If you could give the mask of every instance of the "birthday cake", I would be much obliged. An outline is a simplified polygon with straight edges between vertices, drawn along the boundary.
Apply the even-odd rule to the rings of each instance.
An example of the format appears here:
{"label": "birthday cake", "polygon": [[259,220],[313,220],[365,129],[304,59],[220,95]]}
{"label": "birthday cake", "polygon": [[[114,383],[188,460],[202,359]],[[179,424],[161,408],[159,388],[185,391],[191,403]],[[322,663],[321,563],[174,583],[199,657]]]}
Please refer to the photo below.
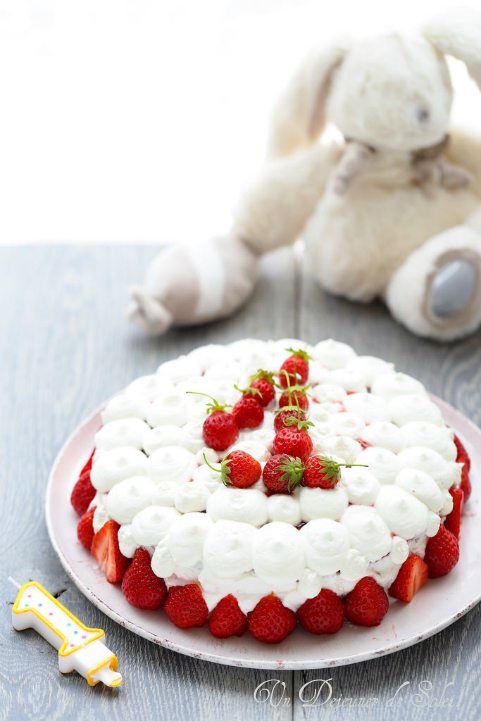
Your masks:
{"label": "birthday cake", "polygon": [[470,496],[469,456],[418,379],[396,371],[393,364],[372,356],[358,356],[350,346],[329,339],[312,346],[295,339],[268,341],[245,339],[225,346],[209,344],[161,365],[155,374],[139,378],[105,405],[93,452],[72,492],[72,505],[79,514],[78,539],[94,555],[108,582],[120,584],[127,601],[137,607],[162,612],[180,628],[208,625],[213,636],[224,638],[249,631],[257,640],[277,644],[294,631],[298,622],[312,634],[337,633],[345,621],[364,626],[378,626],[393,600],[408,603],[428,579],[446,575],[458,563],[462,505]]}

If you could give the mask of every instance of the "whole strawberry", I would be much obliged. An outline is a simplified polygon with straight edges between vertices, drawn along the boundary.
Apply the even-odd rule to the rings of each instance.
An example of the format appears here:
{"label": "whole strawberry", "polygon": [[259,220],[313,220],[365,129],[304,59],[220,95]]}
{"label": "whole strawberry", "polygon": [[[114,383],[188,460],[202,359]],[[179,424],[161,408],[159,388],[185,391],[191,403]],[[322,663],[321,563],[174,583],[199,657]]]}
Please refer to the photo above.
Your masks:
{"label": "whole strawberry", "polygon": [[308,385],[302,388],[299,386],[295,386],[282,393],[279,399],[279,408],[282,410],[285,406],[298,407],[302,410],[307,411],[309,407],[309,401],[306,392]]}
{"label": "whole strawberry", "polygon": [[[307,418],[306,414],[299,407],[293,406],[282,407],[275,415],[274,424],[275,432],[279,432],[284,428],[299,424],[297,422],[306,422]],[[303,426],[306,430],[307,426]]]}
{"label": "whole strawberry", "polygon": [[130,604],[140,609],[157,610],[163,605],[167,595],[167,588],[164,580],[156,576],[153,571],[151,565],[151,557],[149,551],[145,548],[139,547],[136,551],[132,562],[124,575],[121,588],[124,596]]}
{"label": "whole strawberry", "polygon": [[386,593],[382,587],[378,585],[374,579],[370,577],[364,577],[358,582],[354,588],[345,598],[345,604],[346,618],[353,624],[370,627],[379,625],[389,608],[389,602]]}
{"label": "whole strawberry", "polygon": [[96,494],[96,490],[90,480],[90,470],[81,474],[72,491],[71,498],[70,497],[71,504],[80,517],[85,513]]}
{"label": "whole strawberry", "polygon": [[332,634],[338,632],[341,628],[344,622],[345,616],[345,610],[343,601],[332,591],[328,589],[322,589],[318,595],[311,599],[307,599],[304,603],[297,611],[297,617],[302,626],[310,632],[317,635],[326,634]]}
{"label": "whole strawberry", "polygon": [[93,518],[96,507],[95,506],[83,514],[79,521],[77,528],[77,536],[79,540],[86,549],[90,551],[94,535],[93,522]]}
{"label": "whole strawberry", "polygon": [[295,425],[281,430],[274,438],[273,446],[274,454],[281,455],[287,455],[297,457],[305,463],[311,454],[313,446],[312,440],[305,430],[299,430]]}
{"label": "whole strawberry", "polygon": [[92,541],[91,552],[96,559],[100,567],[105,573],[106,578],[109,583],[116,583],[121,581],[131,561],[120,552],[118,541],[118,536],[119,524],[112,520],[106,522],[102,528],[95,534]]}
{"label": "whole strawberry", "polygon": [[330,489],[335,487],[341,478],[341,466],[362,466],[366,467],[365,464],[347,464],[339,463],[328,457],[323,455],[317,455],[310,457],[306,464],[303,481],[303,485],[313,488],[317,488]]}
{"label": "whole strawberry", "polygon": [[444,525],[447,530],[451,531],[456,538],[459,538],[464,500],[464,494],[461,488],[462,487],[450,488],[450,493],[453,499],[453,508],[450,514],[445,519]]}
{"label": "whole strawberry", "polygon": [[428,567],[428,572],[429,578],[437,578],[448,574],[455,566],[459,559],[459,544],[457,538],[447,529],[441,523],[437,535],[428,539],[424,556],[424,560]]}
{"label": "whole strawberry", "polygon": [[174,586],[170,587],[165,604],[164,609],[168,617],[177,627],[182,628],[200,627],[204,625],[208,618],[208,608],[202,595],[200,587],[196,584],[188,584],[183,586]]}
{"label": "whole strawberry", "polygon": [[207,446],[215,450],[220,451],[226,450],[230,446],[234,444],[238,438],[239,434],[239,429],[233,415],[224,411],[230,405],[221,405],[212,397],[202,393],[188,391],[186,392],[205,396],[211,399],[212,403],[207,403],[207,410],[208,416],[204,422],[203,427],[203,437]]}
{"label": "whole strawberry", "polygon": [[272,644],[279,643],[295,630],[297,622],[294,612],[284,606],[278,597],[272,593],[261,599],[252,611],[247,616],[249,631],[257,640]]}
{"label": "whole strawberry", "polygon": [[273,401],[275,397],[275,389],[274,374],[265,370],[259,369],[255,375],[251,377],[249,387],[245,389],[240,389],[234,386],[245,395],[254,397],[262,407],[265,407]]}
{"label": "whole strawberry", "polygon": [[295,458],[288,455],[274,455],[266,463],[263,470],[263,481],[266,487],[273,493],[292,493],[298,485],[302,479],[304,469],[304,465],[299,458]]}
{"label": "whole strawberry", "polygon": [[281,366],[279,377],[281,387],[286,388],[288,384],[293,385],[297,384],[302,385],[306,383],[309,372],[309,356],[304,350],[285,349],[292,354]]}
{"label": "whole strawberry", "polygon": [[416,554],[411,554],[402,565],[395,580],[389,589],[389,595],[406,603],[410,603],[415,594],[428,580],[428,568],[426,563]]}
{"label": "whole strawberry", "polygon": [[242,636],[247,628],[247,617],[240,609],[236,598],[231,593],[220,600],[212,612],[209,621],[209,629],[212,635],[218,638],[227,638],[235,635]]}
{"label": "whole strawberry", "polygon": [[241,399],[234,404],[232,411],[232,415],[239,429],[251,429],[258,428],[262,423],[264,419],[264,412],[263,408],[260,404],[254,397],[244,395]]}
{"label": "whole strawberry", "polygon": [[262,472],[262,468],[259,462],[249,454],[243,451],[239,450],[230,452],[221,463],[221,468],[217,469],[209,464],[204,454],[205,463],[214,471],[221,473],[221,478],[224,485],[239,488],[248,488],[255,484],[259,479]]}

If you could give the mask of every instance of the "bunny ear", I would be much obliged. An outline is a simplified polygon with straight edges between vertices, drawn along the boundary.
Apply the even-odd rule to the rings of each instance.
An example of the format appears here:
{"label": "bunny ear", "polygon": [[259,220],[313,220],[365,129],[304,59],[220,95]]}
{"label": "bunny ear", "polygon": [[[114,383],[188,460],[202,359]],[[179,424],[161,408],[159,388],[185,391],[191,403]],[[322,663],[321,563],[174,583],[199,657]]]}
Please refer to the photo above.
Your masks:
{"label": "bunny ear", "polygon": [[466,64],[469,73],[481,90],[481,13],[473,9],[467,8],[448,11],[427,23],[423,30],[424,37],[439,51],[444,54],[450,55]]}
{"label": "bunny ear", "polygon": [[324,128],[326,121],[326,105],[331,77],[334,69],[340,65],[347,51],[347,43],[342,42],[320,52],[310,53],[294,75],[275,106],[270,129],[268,151],[269,159],[288,155],[298,148],[310,145],[315,141]]}

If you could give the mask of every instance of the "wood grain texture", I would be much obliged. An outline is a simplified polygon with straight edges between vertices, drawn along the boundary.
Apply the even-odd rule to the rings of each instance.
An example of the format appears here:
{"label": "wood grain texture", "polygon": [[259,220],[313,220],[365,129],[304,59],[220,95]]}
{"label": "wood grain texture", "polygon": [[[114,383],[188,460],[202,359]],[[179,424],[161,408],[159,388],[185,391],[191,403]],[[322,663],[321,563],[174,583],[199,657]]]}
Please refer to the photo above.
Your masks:
{"label": "wood grain texture", "polygon": [[[481,352],[479,335],[452,347],[418,340],[392,321],[382,305],[361,307],[323,294],[302,268],[297,273],[289,251],[274,254],[264,263],[262,278],[250,303],[232,318],[197,329],[174,331],[159,339],[150,339],[125,321],[126,287],[142,280],[147,263],[157,250],[151,247],[107,247],[0,248],[0,351],[0,385],[2,404],[0,415],[2,553],[0,557],[2,623],[0,629],[0,721],[30,719],[143,720],[162,719],[185,721],[191,718],[225,720],[326,718],[347,719],[478,719],[479,711],[481,611],[477,608],[442,633],[410,649],[380,659],[338,669],[292,673],[235,669],[192,659],[161,648],[124,630],[91,605],[68,579],[49,544],[44,518],[44,493],[50,466],[67,436],[92,409],[137,376],[153,371],[159,363],[207,342],[224,342],[248,336],[262,338],[298,336],[312,342],[331,336],[352,344],[357,350],[394,360],[399,368],[420,378],[431,389],[481,424]],[[62,591],[61,601],[90,626],[105,628],[109,645],[118,654],[125,681],[119,691],[90,687],[74,673],[65,677],[58,674],[56,653],[33,631],[16,632],[11,628],[10,611],[16,592],[5,581],[9,574],[23,582],[33,577],[54,593]],[[310,680],[332,678],[332,699],[353,699],[338,709],[335,702],[318,707],[302,706],[298,691]],[[414,706],[410,699],[423,679],[433,683],[433,695],[439,698],[446,683],[454,682],[444,697],[455,698],[456,708],[432,709]],[[253,697],[255,687],[270,679],[280,680],[271,703],[256,704]],[[385,704],[407,680],[398,709]],[[368,709],[354,704],[363,696],[380,699]],[[313,683],[303,691],[305,702],[312,696]]]}
{"label": "wood grain texture", "polygon": [[[160,339],[149,339],[124,319],[128,286],[142,280],[147,263],[157,251],[151,247],[42,247],[0,250],[0,358],[1,411],[0,418],[2,552],[0,562],[2,622],[0,629],[0,720],[42,719],[95,721],[120,719],[184,721],[196,717],[212,720],[291,719],[291,710],[256,704],[252,692],[271,672],[231,668],[192,659],[154,645],[122,628],[101,613],[83,597],[63,571],[51,547],[44,520],[44,496],[49,470],[62,444],[80,421],[96,406],[138,376],[155,371],[159,363],[207,342],[224,342],[247,336],[265,338],[293,334],[295,326],[294,267],[290,252],[281,252],[265,264],[260,283],[248,306],[232,319],[189,331],[173,331]],[[11,606],[16,592],[5,579],[10,574],[21,582],[34,578],[53,593],[64,590],[61,601],[88,626],[104,628],[110,648],[116,652],[125,681],[117,691],[98,686],[91,689],[79,675],[60,676],[56,652],[33,631],[15,632],[11,627]],[[293,674],[281,673],[276,676],[285,683],[291,697]],[[281,288],[276,279],[279,275],[286,279]]]}

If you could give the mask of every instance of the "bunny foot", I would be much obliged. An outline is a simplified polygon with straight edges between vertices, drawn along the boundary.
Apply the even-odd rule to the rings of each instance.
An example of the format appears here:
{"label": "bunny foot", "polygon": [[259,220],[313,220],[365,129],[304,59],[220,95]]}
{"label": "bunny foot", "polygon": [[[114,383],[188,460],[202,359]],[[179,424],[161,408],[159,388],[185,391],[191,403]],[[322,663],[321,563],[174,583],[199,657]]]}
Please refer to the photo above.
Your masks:
{"label": "bunny foot", "polygon": [[442,341],[451,341],[472,334],[481,324],[481,234],[466,226],[458,226],[436,235],[412,254],[394,274],[385,293],[385,300],[394,317],[413,332],[419,335]]}

